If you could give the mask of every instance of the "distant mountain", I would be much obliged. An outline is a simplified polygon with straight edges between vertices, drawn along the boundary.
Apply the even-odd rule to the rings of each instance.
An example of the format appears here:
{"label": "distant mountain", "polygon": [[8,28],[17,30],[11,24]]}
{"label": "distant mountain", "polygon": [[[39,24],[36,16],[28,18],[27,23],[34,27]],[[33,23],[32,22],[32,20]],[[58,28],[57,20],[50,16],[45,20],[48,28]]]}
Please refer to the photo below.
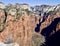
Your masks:
{"label": "distant mountain", "polygon": [[0,6],[0,8],[5,9],[6,8],[7,9],[16,8],[25,9],[23,10],[27,9],[32,12],[40,15],[46,13],[50,12],[51,11],[60,11],[60,4],[52,6],[48,5],[37,5],[33,7],[32,7],[27,4],[26,3],[22,4],[17,3],[12,5],[13,4],[8,4],[7,6],[3,3],[1,1]]}
{"label": "distant mountain", "polygon": [[60,5],[55,6],[45,5],[41,5],[39,6],[35,6],[33,10],[35,12],[39,14],[41,14],[46,12],[47,13],[51,11],[60,11],[57,9],[60,9]]}

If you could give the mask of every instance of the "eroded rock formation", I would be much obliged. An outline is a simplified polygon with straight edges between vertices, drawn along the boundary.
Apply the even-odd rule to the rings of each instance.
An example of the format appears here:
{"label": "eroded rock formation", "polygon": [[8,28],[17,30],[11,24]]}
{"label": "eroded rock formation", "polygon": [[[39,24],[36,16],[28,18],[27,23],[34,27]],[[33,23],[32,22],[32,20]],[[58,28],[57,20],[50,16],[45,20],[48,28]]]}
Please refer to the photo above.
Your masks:
{"label": "eroded rock formation", "polygon": [[[4,30],[0,33],[0,41],[4,42],[6,44],[12,43],[15,42],[19,44],[19,46],[37,46],[37,45],[40,46],[45,41],[44,36],[41,35],[41,34],[39,34],[34,31],[37,23],[39,23],[39,21],[38,21],[39,19],[38,18],[41,18],[39,16],[29,15],[26,14],[26,15],[23,15],[18,18],[16,17],[16,15],[9,15],[7,14],[7,18],[5,24],[4,24],[5,27]],[[34,42],[34,40],[33,39],[36,38],[37,42],[36,41]],[[37,18],[35,22],[35,17]],[[41,39],[41,42],[40,42],[40,39]],[[36,37],[35,35],[37,35]],[[1,20],[2,21],[3,19]],[[39,42],[37,43],[37,42]],[[41,37],[41,38],[40,38]],[[36,45],[35,45],[36,44]]]}
{"label": "eroded rock formation", "polygon": [[[49,14],[50,12],[46,14],[46,16],[42,14],[43,15],[39,15],[30,11],[28,10],[30,9],[20,9],[20,7],[13,7],[13,5],[9,7],[8,8],[8,5],[6,9],[0,9],[0,41],[4,43],[5,44],[17,43],[18,45],[16,46],[38,46],[42,45],[42,42],[44,45],[45,39],[47,37],[44,37],[48,35],[49,36],[55,33],[59,30],[60,30],[60,12],[56,11],[57,12],[51,12],[54,14]],[[45,31],[48,32],[46,35]],[[58,19],[58,20],[55,19],[59,18]]]}

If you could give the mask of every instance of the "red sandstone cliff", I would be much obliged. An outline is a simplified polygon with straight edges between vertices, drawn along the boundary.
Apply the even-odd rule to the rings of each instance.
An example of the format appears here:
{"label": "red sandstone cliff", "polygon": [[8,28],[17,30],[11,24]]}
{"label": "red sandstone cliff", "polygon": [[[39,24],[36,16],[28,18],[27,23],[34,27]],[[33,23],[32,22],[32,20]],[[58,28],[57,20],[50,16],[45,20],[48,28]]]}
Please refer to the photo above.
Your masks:
{"label": "red sandstone cliff", "polygon": [[[16,11],[15,12],[13,12],[13,14],[12,13],[10,13],[7,11],[7,18],[5,14],[5,11],[3,10],[0,11],[0,41],[2,41],[3,43],[7,43],[8,44],[8,43],[14,43],[15,42],[19,44],[19,46],[37,46],[37,45],[40,46],[41,45],[41,43],[44,43],[45,42],[45,39],[44,36],[40,34],[42,32],[43,29],[47,27],[52,23],[52,21],[54,21],[55,18],[59,18],[60,17],[60,12],[58,12],[55,15],[48,15],[48,17],[46,18],[44,22],[42,22],[43,21],[43,18],[44,16],[40,16],[39,15],[38,16],[36,14],[28,14],[25,11],[19,11],[20,14],[17,15],[16,13]],[[39,26],[40,29],[39,32],[35,32],[35,29],[37,25],[40,23],[41,25]],[[58,31],[60,29],[60,22],[57,24],[57,26],[56,26],[56,31]],[[53,31],[53,32],[51,32],[51,36],[52,34],[56,33]],[[15,11],[16,9],[14,9]],[[5,18],[6,17],[6,18]],[[5,19],[6,19],[6,20]],[[36,41],[35,41],[36,40]]]}
{"label": "red sandstone cliff", "polygon": [[[5,27],[4,30],[0,33],[0,41],[4,42],[4,43],[12,43],[15,42],[19,44],[19,46],[35,46],[36,43],[35,44],[33,40],[34,38],[33,36],[35,36],[36,38],[38,38],[39,41],[41,39],[41,43],[39,43],[37,40],[38,44],[37,45],[39,44],[39,45],[45,41],[44,37],[41,35],[37,33],[34,30],[35,30],[36,24],[40,22],[38,21],[40,17],[37,16],[37,17],[36,16],[30,15],[29,16],[27,14],[26,15],[22,15],[21,17],[19,17],[19,19],[18,18],[16,18],[16,15],[15,16],[9,15],[7,17],[4,27]],[[35,21],[35,16],[38,19]],[[36,34],[38,37],[35,36]],[[32,38],[33,37],[33,39]],[[2,21],[2,20],[1,20]],[[40,37],[41,37],[41,38]],[[40,39],[39,38],[40,38]]]}

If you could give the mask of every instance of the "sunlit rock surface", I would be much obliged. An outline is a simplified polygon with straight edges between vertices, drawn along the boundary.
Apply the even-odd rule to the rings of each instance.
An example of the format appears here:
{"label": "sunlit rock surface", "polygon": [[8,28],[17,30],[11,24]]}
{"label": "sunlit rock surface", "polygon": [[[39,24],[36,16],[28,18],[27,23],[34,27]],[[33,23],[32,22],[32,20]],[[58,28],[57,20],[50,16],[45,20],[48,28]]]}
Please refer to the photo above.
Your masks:
{"label": "sunlit rock surface", "polygon": [[[42,43],[44,43],[45,40],[44,36],[43,36],[42,35],[40,36],[40,34],[38,35],[38,33],[37,34],[35,34],[35,31],[34,31],[36,26],[36,23],[39,23],[38,19],[37,21],[35,21],[35,16],[31,15],[28,16],[28,15],[22,15],[19,19],[18,18],[16,18],[16,16],[9,15],[7,16],[6,23],[5,23],[5,28],[4,31],[2,33],[0,33],[0,39],[2,42],[9,44],[8,43],[13,43],[13,42],[17,42],[19,44],[19,46],[36,46],[36,45],[34,45],[35,43],[34,43],[32,38],[34,35],[37,35],[39,37],[37,38],[37,42],[40,42],[40,43],[37,44],[37,43],[36,44],[39,46],[39,45],[41,45]],[[42,39],[41,42],[40,42],[40,39]],[[41,38],[40,38],[41,37]],[[40,38],[40,39],[39,38]],[[39,39],[39,40],[38,40]]]}
{"label": "sunlit rock surface", "polygon": [[[40,6],[45,9],[44,10],[44,12],[43,12],[41,13],[43,14],[39,14],[35,12],[31,9],[29,5],[25,4],[17,4],[13,5],[11,4],[7,6],[5,7],[7,8],[3,9],[1,7],[0,12],[0,42],[1,40],[0,46],[39,46],[43,44],[44,44],[45,40],[45,36],[40,33],[42,32],[44,28],[48,27],[50,24],[51,26],[51,24],[55,19],[60,17],[60,11],[56,10],[54,12],[54,8],[56,7],[54,7],[44,5]],[[59,29],[60,30],[60,22],[56,24],[56,33]],[[50,34],[51,35],[55,33],[54,28]],[[45,12],[47,11],[48,10],[48,11],[44,16],[44,13]],[[37,10],[39,8],[41,10],[38,6]],[[51,9],[49,10],[48,8],[49,8]],[[58,7],[57,9],[59,9]],[[27,8],[24,8],[25,7]],[[53,8],[53,11],[52,9]],[[46,8],[46,11],[45,10]],[[48,33],[48,30],[47,31]]]}

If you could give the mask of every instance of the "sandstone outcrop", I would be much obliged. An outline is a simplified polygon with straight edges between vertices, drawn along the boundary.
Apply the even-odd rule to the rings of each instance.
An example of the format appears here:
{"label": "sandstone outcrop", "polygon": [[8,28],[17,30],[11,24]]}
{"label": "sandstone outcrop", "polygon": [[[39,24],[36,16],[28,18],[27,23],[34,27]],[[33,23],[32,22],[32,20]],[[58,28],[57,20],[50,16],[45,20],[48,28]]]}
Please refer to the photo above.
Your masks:
{"label": "sandstone outcrop", "polygon": [[[6,19],[6,22],[4,26],[6,27],[4,29],[3,32],[0,33],[0,41],[4,42],[4,43],[9,44],[9,43],[12,43],[15,42],[19,44],[19,46],[37,46],[38,45],[38,46],[41,45],[45,41],[44,36],[43,36],[42,35],[40,36],[40,34],[38,35],[39,34],[34,31],[37,23],[39,23],[39,21],[38,20],[40,20],[38,19],[39,18],[38,16],[30,15],[28,16],[27,14],[25,15],[20,16],[19,19],[16,17],[16,15],[7,15],[7,19]],[[33,40],[34,38],[32,39],[32,37],[34,37],[35,35],[37,35],[36,38],[37,38],[37,42],[35,43]],[[35,17],[37,18],[37,20],[35,21]],[[39,42],[40,40],[41,39],[41,42]],[[39,42],[38,44],[37,42]],[[36,45],[33,45],[36,44]],[[39,39],[39,41],[38,40]],[[38,37],[37,36],[38,36]],[[40,37],[41,37],[41,38]],[[40,39],[39,38],[40,38]]]}
{"label": "sandstone outcrop", "polygon": [[[55,19],[60,17],[60,12],[58,11],[54,11],[56,12],[51,11],[47,13],[46,12],[46,17],[42,12],[42,16],[40,13],[40,15],[31,11],[33,10],[29,8],[31,7],[28,7],[28,5],[26,6],[26,5],[27,4],[23,5],[23,7],[21,7],[21,9],[19,4],[15,6],[14,5],[10,5],[5,8],[7,9],[0,9],[0,41],[4,43],[4,45],[7,44],[14,44],[12,43],[16,44],[15,43],[19,44],[14,46],[38,46],[42,45],[42,42],[44,45],[45,40],[45,36],[43,36],[47,34],[41,35],[42,30],[43,31],[45,31],[49,32],[49,30],[47,30],[51,27],[49,27],[51,24],[54,25],[55,21],[55,20],[58,21]],[[60,31],[60,22],[55,22],[57,23],[55,26],[55,29],[54,29],[54,27],[50,29],[53,31],[49,33],[49,35],[51,35],[58,31],[59,29]],[[27,9],[23,8],[25,9],[22,8],[25,7],[25,6],[27,7],[25,8]],[[55,30],[56,29],[56,31],[54,31]]]}

